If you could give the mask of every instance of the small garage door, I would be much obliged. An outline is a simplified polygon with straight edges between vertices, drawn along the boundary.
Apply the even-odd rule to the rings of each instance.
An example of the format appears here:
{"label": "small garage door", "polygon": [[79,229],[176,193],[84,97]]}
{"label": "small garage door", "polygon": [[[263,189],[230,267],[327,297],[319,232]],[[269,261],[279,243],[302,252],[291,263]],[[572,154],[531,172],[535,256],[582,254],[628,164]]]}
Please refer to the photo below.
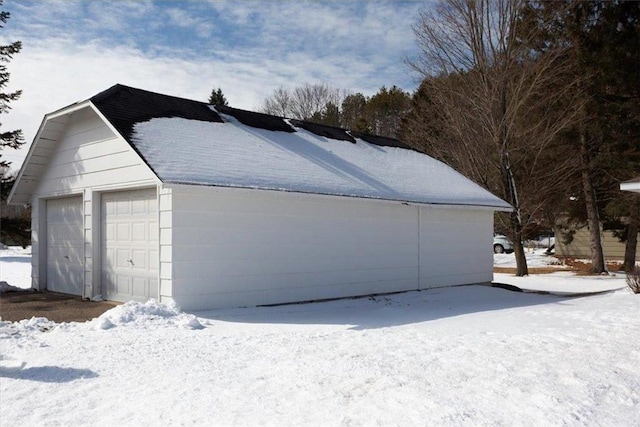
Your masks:
{"label": "small garage door", "polygon": [[101,282],[103,296],[107,299],[117,301],[127,301],[131,300],[144,301],[150,298],[158,298],[158,230],[156,189],[104,193],[101,198]]}
{"label": "small garage door", "polygon": [[82,197],[72,197],[68,198],[54,199],[46,201],[47,235],[46,241],[47,253],[47,269],[46,286],[48,290],[58,292],[76,295],[82,295],[84,266],[83,259],[83,249],[84,245],[83,236],[83,220]]}

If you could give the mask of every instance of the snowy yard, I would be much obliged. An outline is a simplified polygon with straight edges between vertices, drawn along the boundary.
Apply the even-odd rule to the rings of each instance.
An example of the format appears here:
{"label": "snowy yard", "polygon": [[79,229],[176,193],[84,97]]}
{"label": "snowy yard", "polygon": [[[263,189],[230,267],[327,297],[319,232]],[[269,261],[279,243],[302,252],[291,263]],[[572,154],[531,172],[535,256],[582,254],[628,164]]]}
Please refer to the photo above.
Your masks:
{"label": "snowy yard", "polygon": [[[590,277],[561,272],[524,278],[497,273],[494,281],[526,288],[565,293],[612,291],[588,296],[522,293],[481,286],[469,286],[312,304],[188,313],[156,303],[122,305],[89,322],[55,324],[43,319],[0,323],[0,421],[2,426],[62,425],[66,426],[289,425],[432,425],[436,426],[479,425],[582,425],[640,426],[640,298],[626,290],[623,275]],[[22,284],[26,253],[1,251],[0,279]],[[496,264],[511,261],[496,255]]]}

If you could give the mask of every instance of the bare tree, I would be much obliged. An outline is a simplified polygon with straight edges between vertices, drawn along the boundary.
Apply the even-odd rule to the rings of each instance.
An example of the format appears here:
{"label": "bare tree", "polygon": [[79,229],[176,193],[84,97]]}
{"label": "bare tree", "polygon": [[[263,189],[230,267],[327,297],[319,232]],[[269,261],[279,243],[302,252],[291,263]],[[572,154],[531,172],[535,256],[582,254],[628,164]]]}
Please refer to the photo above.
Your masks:
{"label": "bare tree", "polygon": [[271,95],[264,99],[261,109],[264,113],[285,117],[290,117],[293,100],[290,91],[282,87],[278,87]]}
{"label": "bare tree", "polygon": [[431,109],[437,115],[437,127],[427,136],[446,143],[440,144],[441,156],[462,169],[468,176],[500,195],[515,208],[509,218],[510,236],[514,242],[518,276],[529,274],[522,242],[524,228],[539,200],[539,187],[546,182],[541,175],[534,180],[530,174],[545,156],[545,150],[578,113],[579,109],[566,101],[577,88],[562,62],[566,52],[561,48],[541,53],[529,47],[538,39],[539,25],[528,25],[523,18],[524,0],[441,0],[431,9],[421,12],[418,22],[413,27],[420,52],[418,59],[409,64],[426,78],[423,87]]}
{"label": "bare tree", "polygon": [[323,114],[328,105],[341,105],[343,97],[340,90],[332,87],[325,82],[312,84],[307,83],[292,90],[280,87],[274,91],[271,95],[264,99],[261,110],[266,113],[303,120],[310,120],[312,117]]}

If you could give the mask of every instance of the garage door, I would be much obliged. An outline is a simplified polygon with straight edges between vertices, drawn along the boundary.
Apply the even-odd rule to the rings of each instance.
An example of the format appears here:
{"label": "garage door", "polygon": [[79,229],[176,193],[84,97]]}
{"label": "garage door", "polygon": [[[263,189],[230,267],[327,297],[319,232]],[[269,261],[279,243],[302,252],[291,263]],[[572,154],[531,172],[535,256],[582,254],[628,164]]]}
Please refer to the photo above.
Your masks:
{"label": "garage door", "polygon": [[46,244],[47,250],[47,269],[46,286],[48,290],[58,292],[76,295],[82,295],[83,283],[84,262],[83,220],[82,197],[74,197],[48,200],[46,204],[47,232]]}
{"label": "garage door", "polygon": [[107,299],[117,301],[145,301],[150,298],[158,298],[158,230],[156,189],[109,193],[103,194],[101,198],[101,282],[103,296]]}

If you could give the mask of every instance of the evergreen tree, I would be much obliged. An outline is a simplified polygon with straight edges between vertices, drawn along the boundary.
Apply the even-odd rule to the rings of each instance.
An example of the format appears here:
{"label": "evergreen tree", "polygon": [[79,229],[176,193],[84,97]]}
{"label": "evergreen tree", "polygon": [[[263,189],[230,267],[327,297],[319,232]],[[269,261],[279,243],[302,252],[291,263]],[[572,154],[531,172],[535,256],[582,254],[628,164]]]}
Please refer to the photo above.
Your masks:
{"label": "evergreen tree", "polygon": [[213,89],[209,98],[209,104],[217,107],[222,106],[228,106],[228,102],[222,91],[220,87],[216,88],[218,89]]}
{"label": "evergreen tree", "polygon": [[401,89],[394,85],[389,90],[383,85],[378,92],[369,99],[366,106],[366,112],[368,120],[372,127],[374,134],[395,138],[399,135],[402,118],[408,113],[411,103],[411,99],[409,95]]}
{"label": "evergreen tree", "polygon": [[321,113],[321,119],[320,123],[330,126],[339,127],[341,126],[341,113],[339,107],[331,101],[326,104],[324,109]]}
{"label": "evergreen tree", "polygon": [[[23,215],[7,217],[7,209],[0,209],[2,214],[0,228],[0,241],[8,243],[19,244],[25,246],[30,243],[30,214],[27,209]],[[8,85],[10,74],[7,69],[7,65],[15,54],[19,53],[22,47],[20,40],[9,44],[0,46],[0,90],[4,89]],[[10,162],[1,159],[2,155],[0,153],[0,204],[5,204],[10,190],[15,180],[9,173]],[[7,148],[17,149],[24,144],[21,130],[6,131],[2,130],[0,134],[0,150]],[[15,101],[21,96],[21,90],[9,93],[0,92],[0,115],[8,113],[11,107],[11,102]],[[0,11],[0,29],[4,27],[10,17],[10,12]],[[4,2],[0,0],[0,7]]]}
{"label": "evergreen tree", "polygon": [[561,46],[570,48],[564,60],[578,83],[578,91],[567,100],[578,113],[572,124],[557,141],[564,157],[573,157],[578,160],[575,172],[576,181],[567,180],[573,201],[569,200],[568,194],[556,196],[556,209],[569,215],[569,222],[578,226],[587,225],[590,233],[593,273],[606,272],[600,235],[601,223],[607,228],[617,228],[616,234],[627,240],[626,268],[634,264],[635,251],[638,223],[637,196],[621,194],[618,182],[633,178],[640,173],[640,49],[640,3],[625,1],[590,1],[567,0],[562,2],[533,1],[529,3],[527,13],[531,14],[533,23],[546,22],[540,38],[533,47],[541,52]]}
{"label": "evergreen tree", "polygon": [[[22,46],[20,41],[16,41],[6,45],[0,45],[0,90],[4,89],[7,85],[9,81],[10,73],[8,72],[7,65],[15,54],[19,53]],[[24,144],[21,130],[5,131],[0,131],[0,150],[6,147],[16,149]],[[7,114],[11,108],[10,104],[18,99],[22,92],[18,90],[10,93],[0,92],[0,114]],[[0,11],[0,28],[4,28],[4,26],[10,17],[10,13],[5,11]],[[2,155],[0,153],[0,167],[4,171],[10,163],[1,159]],[[0,0],[1,7],[4,0]],[[3,171],[2,180],[5,176]]]}
{"label": "evergreen tree", "polygon": [[368,133],[372,132],[370,125],[367,121],[366,114],[367,98],[361,93],[357,93],[346,96],[341,105],[342,111],[342,125],[345,129]]}

